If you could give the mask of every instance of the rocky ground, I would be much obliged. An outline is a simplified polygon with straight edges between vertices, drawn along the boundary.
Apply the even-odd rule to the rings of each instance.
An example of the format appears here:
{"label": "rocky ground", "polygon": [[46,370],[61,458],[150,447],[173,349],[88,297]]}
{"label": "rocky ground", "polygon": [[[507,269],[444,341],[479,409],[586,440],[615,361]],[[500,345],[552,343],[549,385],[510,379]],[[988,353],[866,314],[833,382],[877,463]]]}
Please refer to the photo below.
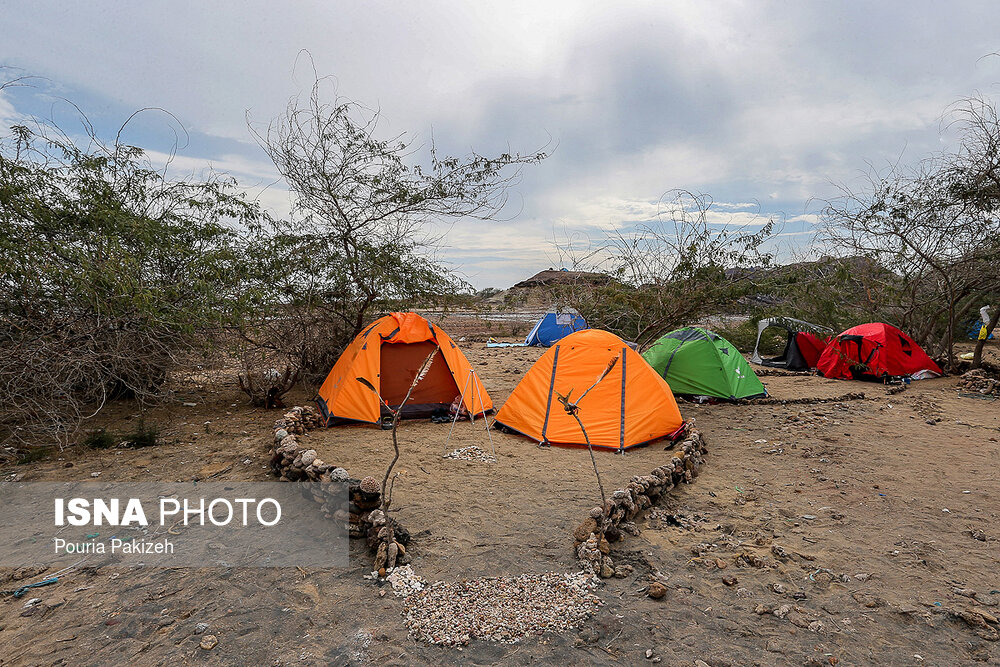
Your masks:
{"label": "rocky ground", "polygon": [[[541,448],[518,436],[493,433],[493,447],[480,425],[460,424],[448,443],[448,425],[409,421],[399,432],[403,451],[395,494],[399,520],[412,532],[412,573],[439,592],[423,596],[445,614],[455,615],[454,599],[476,600],[479,627],[492,627],[496,641],[476,639],[445,645],[419,639],[435,609],[368,578],[371,556],[357,543],[349,570],[92,568],[84,564],[22,598],[0,597],[0,665],[193,664],[339,665],[490,664],[834,665],[838,664],[933,665],[1000,664],[997,617],[1000,613],[1000,408],[995,395],[972,392],[955,378],[920,381],[893,395],[885,387],[798,375],[764,377],[772,397],[818,400],[814,403],[753,405],[680,405],[709,443],[705,466],[693,484],[677,487],[636,524],[641,532],[613,545],[616,566],[630,565],[628,576],[606,580],[593,590],[561,576],[578,571],[572,533],[599,497],[588,454],[581,449]],[[170,403],[142,416],[160,426],[165,445],[148,449],[69,450],[39,462],[0,469],[2,480],[85,480],[100,472],[100,480],[266,480],[273,413],[248,408],[226,372],[195,369],[176,380]],[[392,449],[387,433],[370,426],[325,429],[304,436],[323,459],[358,476],[381,473]],[[522,348],[491,349],[469,341],[464,349],[499,405],[541,351]],[[598,464],[609,489],[665,463],[663,443],[617,455],[599,451]],[[519,604],[552,621],[547,631],[509,643],[489,618]],[[102,416],[105,425],[125,432],[140,419],[133,406],[121,403]],[[53,573],[29,568],[0,571],[0,589],[9,590]],[[819,402],[863,390],[865,399]]]}

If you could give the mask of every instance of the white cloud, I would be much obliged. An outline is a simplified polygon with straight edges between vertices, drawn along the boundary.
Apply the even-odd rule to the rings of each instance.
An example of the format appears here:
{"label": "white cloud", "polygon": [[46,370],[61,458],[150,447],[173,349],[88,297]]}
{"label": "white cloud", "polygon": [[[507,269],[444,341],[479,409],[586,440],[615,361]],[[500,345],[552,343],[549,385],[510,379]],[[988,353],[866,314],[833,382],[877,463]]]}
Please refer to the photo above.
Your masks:
{"label": "white cloud", "polygon": [[[526,169],[512,209],[517,219],[501,225],[457,224],[449,231],[447,256],[499,287],[551,263],[552,234],[593,235],[657,215],[660,195],[678,187],[717,197],[710,214],[715,224],[741,225],[751,221],[759,200],[763,214],[787,212],[786,224],[816,225],[815,204],[871,163],[917,159],[942,146],[938,121],[947,104],[978,89],[990,91],[1000,72],[1000,59],[979,59],[994,50],[1000,15],[989,4],[923,5],[896,3],[603,3],[506,1],[393,3],[302,2],[293,9],[265,2],[64,5],[25,1],[5,15],[5,62],[50,79],[72,100],[81,95],[103,111],[161,106],[177,114],[184,125],[207,140],[174,159],[173,169],[197,174],[209,166],[231,173],[270,209],[287,212],[290,194],[262,153],[257,160],[243,111],[262,124],[282,112],[289,97],[309,86],[312,69],[299,50],[308,48],[318,74],[335,76],[339,92],[383,111],[386,133],[406,131],[451,153],[533,148],[550,140],[559,147],[548,161]],[[0,122],[18,112],[0,93]],[[50,48],[56,34],[61,48]]]}

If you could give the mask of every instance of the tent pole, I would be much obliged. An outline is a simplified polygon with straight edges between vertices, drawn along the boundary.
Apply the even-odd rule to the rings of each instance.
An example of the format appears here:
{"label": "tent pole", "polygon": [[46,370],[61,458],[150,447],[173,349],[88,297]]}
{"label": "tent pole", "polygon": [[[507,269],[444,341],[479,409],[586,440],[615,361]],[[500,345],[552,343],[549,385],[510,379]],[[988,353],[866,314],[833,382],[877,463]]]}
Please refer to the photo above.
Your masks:
{"label": "tent pole", "polygon": [[460,402],[455,414],[451,427],[450,427],[448,436],[446,440],[443,456],[447,454],[447,448],[460,412],[464,403],[464,397],[467,389],[472,378],[473,371],[470,369],[469,375],[460,395]]}

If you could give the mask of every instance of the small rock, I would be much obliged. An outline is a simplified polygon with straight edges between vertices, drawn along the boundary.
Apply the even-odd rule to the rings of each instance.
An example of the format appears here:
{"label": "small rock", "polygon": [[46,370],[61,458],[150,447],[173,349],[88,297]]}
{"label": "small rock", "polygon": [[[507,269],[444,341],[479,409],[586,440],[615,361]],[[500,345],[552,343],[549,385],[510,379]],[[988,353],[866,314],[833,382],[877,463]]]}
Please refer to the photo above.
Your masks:
{"label": "small rock", "polygon": [[218,640],[216,636],[212,635],[205,635],[201,641],[199,645],[201,649],[207,650],[211,650],[218,644]]}
{"label": "small rock", "polygon": [[25,602],[23,605],[24,608],[28,608],[32,607],[36,605],[42,601],[42,598],[32,598]]}
{"label": "small rock", "polygon": [[645,658],[650,660],[653,656],[653,649],[647,649],[645,652]]}
{"label": "small rock", "polygon": [[996,616],[979,607],[975,607],[971,610],[984,618],[988,622],[996,624],[1000,622]]}
{"label": "small rock", "polygon": [[667,594],[667,589],[661,582],[651,582],[647,589],[647,594],[650,598],[657,599],[663,598]]}
{"label": "small rock", "polygon": [[728,563],[724,560],[720,558],[719,558],[715,560],[716,567],[719,569],[725,569],[728,565]]}
{"label": "small rock", "polygon": [[197,403],[191,402],[184,402],[183,405],[185,407],[196,407],[197,405]]}
{"label": "small rock", "polygon": [[734,576],[727,575],[722,577],[722,582],[727,586],[733,586],[738,583],[738,579]]}
{"label": "small rock", "polygon": [[696,658],[695,663],[695,667],[711,667],[709,664],[702,660]]}
{"label": "small rock", "polygon": [[208,630],[210,624],[202,622],[196,625],[194,629],[194,634],[201,634]]}
{"label": "small rock", "polygon": [[786,604],[787,605],[782,605],[773,611],[773,615],[779,618],[784,618],[791,612],[792,608],[791,606]]}

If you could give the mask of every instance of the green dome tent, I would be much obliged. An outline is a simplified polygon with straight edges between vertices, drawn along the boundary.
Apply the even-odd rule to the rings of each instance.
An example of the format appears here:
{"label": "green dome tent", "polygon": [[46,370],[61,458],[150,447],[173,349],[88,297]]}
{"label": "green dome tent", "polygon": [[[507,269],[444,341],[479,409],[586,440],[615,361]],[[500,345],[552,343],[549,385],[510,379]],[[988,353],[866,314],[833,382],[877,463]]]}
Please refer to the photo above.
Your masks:
{"label": "green dome tent", "polygon": [[655,342],[642,356],[667,382],[675,394],[710,396],[730,400],[766,396],[766,390],[744,357],[729,341],[710,331],[695,327],[686,327],[668,333]]}

